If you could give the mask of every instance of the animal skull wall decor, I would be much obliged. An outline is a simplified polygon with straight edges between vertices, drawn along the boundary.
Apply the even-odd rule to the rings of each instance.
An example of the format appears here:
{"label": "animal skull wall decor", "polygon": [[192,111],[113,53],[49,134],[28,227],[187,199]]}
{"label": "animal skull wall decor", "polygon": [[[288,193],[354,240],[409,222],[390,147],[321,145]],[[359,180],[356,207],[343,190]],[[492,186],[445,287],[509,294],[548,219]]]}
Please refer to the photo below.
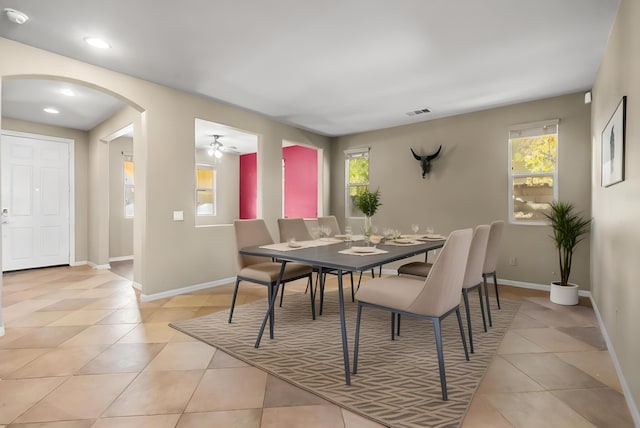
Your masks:
{"label": "animal skull wall decor", "polygon": [[413,155],[416,160],[420,161],[421,166],[422,170],[422,179],[426,178],[426,175],[430,172],[431,166],[431,161],[437,158],[441,151],[442,147],[441,144],[438,149],[434,154],[430,155],[423,156],[417,155],[412,148],[411,151]]}

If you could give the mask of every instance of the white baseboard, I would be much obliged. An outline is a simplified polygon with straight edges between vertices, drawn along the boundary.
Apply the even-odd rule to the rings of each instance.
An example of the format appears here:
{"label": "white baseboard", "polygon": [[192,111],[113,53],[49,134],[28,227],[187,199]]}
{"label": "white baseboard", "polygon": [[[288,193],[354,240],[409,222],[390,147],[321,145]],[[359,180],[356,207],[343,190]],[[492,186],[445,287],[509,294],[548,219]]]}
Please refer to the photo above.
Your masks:
{"label": "white baseboard", "polygon": [[86,265],[88,264],[88,261],[84,260],[82,261],[77,261],[71,262],[68,264],[72,267]]}
{"label": "white baseboard", "polygon": [[111,257],[109,258],[109,262],[126,261],[135,259],[134,258],[133,254],[128,256],[123,256]]}
{"label": "white baseboard", "polygon": [[152,294],[149,295],[143,294],[140,295],[140,301],[146,302],[169,297],[172,297],[183,294],[224,285],[235,282],[236,277],[234,276],[228,278],[194,285]]}
{"label": "white baseboard", "polygon": [[140,291],[142,291],[142,286],[141,284],[134,281],[132,281],[132,287],[137,290]]}
{"label": "white baseboard", "polygon": [[0,337],[5,335],[5,330],[4,325],[0,325]]}
{"label": "white baseboard", "polygon": [[597,319],[600,329],[605,341],[619,380],[630,412],[633,420],[636,427],[640,427],[640,412],[634,401],[629,387],[625,379],[612,343],[608,334],[596,303],[590,292],[589,297]]}
{"label": "white baseboard", "polygon": [[[532,289],[546,291],[550,291],[550,285],[533,283],[523,282],[504,279],[499,278],[497,282],[501,285],[505,285],[517,287],[522,288]],[[590,292],[587,290],[579,290],[579,296],[590,297]]]}
{"label": "white baseboard", "polygon": [[93,269],[100,270],[104,270],[109,269],[112,267],[108,264],[100,265],[98,265],[90,261],[86,263]]}

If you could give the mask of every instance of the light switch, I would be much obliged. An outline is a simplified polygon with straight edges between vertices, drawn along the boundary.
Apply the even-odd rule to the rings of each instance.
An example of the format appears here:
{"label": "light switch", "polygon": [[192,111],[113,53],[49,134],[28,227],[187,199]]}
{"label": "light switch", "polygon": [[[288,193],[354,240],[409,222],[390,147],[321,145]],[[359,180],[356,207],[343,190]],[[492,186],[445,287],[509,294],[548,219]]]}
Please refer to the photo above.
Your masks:
{"label": "light switch", "polygon": [[176,221],[183,221],[184,219],[183,211],[173,211],[173,220]]}

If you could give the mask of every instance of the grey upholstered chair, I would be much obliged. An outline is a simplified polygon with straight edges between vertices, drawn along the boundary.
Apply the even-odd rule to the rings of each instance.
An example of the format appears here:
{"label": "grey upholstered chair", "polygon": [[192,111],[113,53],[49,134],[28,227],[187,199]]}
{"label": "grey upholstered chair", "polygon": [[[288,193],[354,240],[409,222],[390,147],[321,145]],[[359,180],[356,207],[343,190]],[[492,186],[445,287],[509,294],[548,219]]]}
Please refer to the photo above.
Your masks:
{"label": "grey upholstered chair", "polygon": [[278,223],[280,242],[286,242],[294,238],[297,241],[308,241],[313,239],[309,230],[303,218],[279,218],[277,221]]}
{"label": "grey upholstered chair", "polygon": [[425,256],[425,262],[420,262],[416,261],[407,263],[400,266],[397,271],[399,275],[408,275],[422,277],[426,277],[430,269],[431,269],[432,263],[426,262],[428,252]]}
{"label": "grey upholstered chair", "polygon": [[432,265],[432,263],[427,262],[428,252],[425,255],[425,262],[418,262],[418,261],[406,263],[402,265],[397,269],[398,275],[409,275],[421,277],[426,277]]}
{"label": "grey upholstered chair", "polygon": [[442,346],[441,321],[452,313],[456,313],[466,359],[469,359],[459,307],[462,287],[473,234],[471,228],[452,232],[434,263],[425,280],[399,276],[374,279],[363,284],[356,294],[358,305],[355,340],[353,373],[357,375],[357,370],[361,316],[363,306],[390,311],[394,320],[394,313],[431,320],[434,326],[443,401],[448,399],[443,351]]}
{"label": "grey upholstered chair", "polygon": [[[247,281],[267,286],[268,290],[269,302],[274,298],[273,293],[279,277],[282,264],[262,257],[243,255],[239,253],[240,249],[252,246],[273,244],[274,242],[263,219],[257,220],[234,220],[234,226],[237,276],[234,289],[228,322],[231,324],[240,281]],[[310,283],[312,279],[312,268],[306,265],[291,262],[286,264],[282,280],[282,287],[284,283],[307,277]],[[314,296],[312,291],[311,300],[312,316],[315,320],[315,307]]]}
{"label": "grey upholstered chair", "polygon": [[335,216],[322,216],[317,218],[318,226],[324,227],[331,229],[330,236],[340,235],[341,233],[337,220]]}
{"label": "grey upholstered chair", "polygon": [[484,330],[486,333],[487,329],[481,286],[482,280],[482,269],[485,257],[490,230],[489,225],[480,225],[475,228],[468,258],[462,290],[465,307],[468,331],[471,354],[474,353],[473,337],[469,301],[468,295],[469,291],[477,288],[478,292]]}
{"label": "grey upholstered chair", "polygon": [[504,225],[504,221],[493,221],[490,226],[489,238],[487,246],[486,254],[482,273],[483,279],[487,310],[487,314],[490,326],[492,326],[492,320],[490,308],[487,278],[492,277],[494,283],[496,298],[498,309],[500,309],[500,305],[496,269],[497,259],[501,237]]}
{"label": "grey upholstered chair", "polygon": [[[474,353],[473,339],[468,292],[476,288],[478,289],[479,298],[484,330],[486,333],[487,329],[481,285],[482,281],[482,269],[485,258],[490,228],[488,225],[480,225],[475,228],[465,274],[462,291],[465,307],[469,335],[470,351]],[[426,277],[433,264],[420,262],[413,262],[406,265],[402,273],[408,275],[422,277]],[[397,330],[399,335],[400,329],[400,316],[398,315],[397,321],[398,323]],[[392,330],[392,340],[394,333]],[[398,274],[400,275],[400,269]]]}

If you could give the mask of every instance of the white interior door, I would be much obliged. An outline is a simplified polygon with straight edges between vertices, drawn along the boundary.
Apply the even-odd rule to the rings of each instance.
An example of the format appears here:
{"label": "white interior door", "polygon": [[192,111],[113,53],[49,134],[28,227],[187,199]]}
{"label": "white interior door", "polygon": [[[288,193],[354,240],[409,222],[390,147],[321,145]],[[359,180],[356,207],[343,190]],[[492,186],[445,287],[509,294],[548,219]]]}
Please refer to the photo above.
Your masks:
{"label": "white interior door", "polygon": [[2,196],[2,230],[3,244],[2,267],[3,271],[67,264],[70,260],[70,222],[69,209],[70,187],[70,148],[68,143],[18,136],[2,135],[1,144]]}

